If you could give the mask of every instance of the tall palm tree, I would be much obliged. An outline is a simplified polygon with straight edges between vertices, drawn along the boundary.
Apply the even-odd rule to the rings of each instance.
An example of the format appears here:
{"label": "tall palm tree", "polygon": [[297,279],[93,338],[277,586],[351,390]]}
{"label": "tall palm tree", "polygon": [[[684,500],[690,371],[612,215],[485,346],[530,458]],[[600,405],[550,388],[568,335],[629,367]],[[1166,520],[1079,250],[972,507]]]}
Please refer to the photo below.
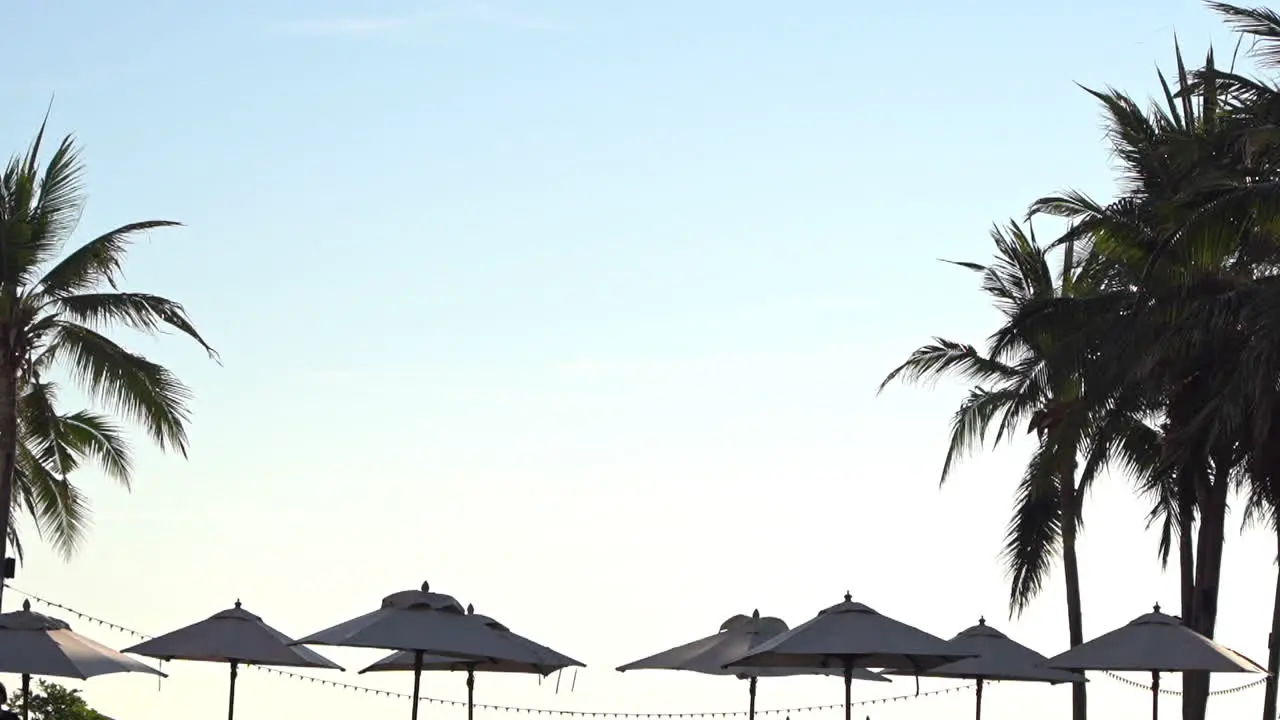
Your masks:
{"label": "tall palm tree", "polygon": [[[1263,521],[1275,535],[1280,558],[1280,454],[1276,450],[1280,437],[1280,400],[1277,395],[1274,355],[1280,342],[1274,330],[1274,319],[1280,316],[1280,297],[1274,284],[1276,268],[1274,257],[1256,260],[1261,277],[1235,295],[1248,297],[1248,306],[1257,311],[1245,355],[1251,361],[1237,388],[1244,394],[1231,404],[1249,414],[1249,496],[1245,520]],[[1264,230],[1280,212],[1280,97],[1280,89],[1275,82],[1231,72],[1203,72],[1202,80],[1229,98],[1225,112],[1236,125],[1236,132],[1252,177],[1233,185],[1224,194],[1226,199],[1202,214],[1204,223],[1228,222],[1241,215],[1254,219],[1250,236],[1259,240],[1255,245],[1274,250],[1280,239]],[[1263,70],[1280,70],[1280,13],[1265,7],[1246,7],[1210,1],[1206,4],[1224,19],[1228,25],[1254,41],[1251,52]],[[1264,699],[1263,718],[1275,718],[1277,711],[1277,676],[1280,672],[1280,580],[1278,576],[1269,640],[1268,677]]]}
{"label": "tall palm tree", "polygon": [[[1267,207],[1265,183],[1276,176],[1252,121],[1226,111],[1235,98],[1225,92],[1210,51],[1200,72],[1188,73],[1178,52],[1178,87],[1164,82],[1165,106],[1146,111],[1119,92],[1095,93],[1106,109],[1112,148],[1121,162],[1122,184],[1120,198],[1104,206],[1076,192],[1038,200],[1032,211],[1065,217],[1075,224],[1062,242],[1087,242],[1110,272],[1099,293],[1089,298],[1060,298],[1032,305],[1010,326],[1056,333],[1062,341],[1055,362],[1072,366],[1085,381],[1092,404],[1099,407],[1126,397],[1157,410],[1162,430],[1156,467],[1150,476],[1162,487],[1163,504],[1177,529],[1182,570],[1184,623],[1211,637],[1215,631],[1228,499],[1239,482],[1260,413],[1251,412],[1262,388],[1280,375],[1280,342],[1261,342],[1278,316],[1266,310],[1267,277],[1280,265],[1280,246],[1272,229],[1280,206]],[[1187,674],[1184,696],[1184,720],[1204,720],[1209,688],[1208,674]]]}
{"label": "tall palm tree", "polygon": [[[1280,562],[1280,421],[1280,407],[1276,392],[1258,404],[1258,409],[1271,415],[1274,419],[1269,424],[1271,435],[1251,444],[1249,463],[1251,469],[1243,525],[1261,525],[1268,529],[1276,545],[1276,558]],[[1267,670],[1269,674],[1265,686],[1263,720],[1273,720],[1277,715],[1277,675],[1280,671],[1280,573],[1278,573],[1276,584],[1268,646]]]}
{"label": "tall palm tree", "polygon": [[[61,373],[78,384],[108,412],[139,425],[159,448],[186,453],[189,391],[168,369],[122,347],[102,332],[116,326],[154,334],[167,327],[189,336],[216,359],[216,353],[198,333],[181,305],[163,297],[118,289],[129,241],[144,231],[178,225],[169,221],[142,221],[116,228],[63,255],[84,203],[83,166],[73,136],[65,137],[42,168],[39,163],[45,129],[43,122],[27,153],[13,157],[0,177],[0,537],[10,537],[15,500],[33,511],[41,528],[62,528],[62,538],[75,537],[76,517],[82,517],[83,499],[66,478],[86,460],[94,460],[117,480],[129,478],[126,444],[107,415],[93,412],[58,414],[55,378]],[[41,491],[55,491],[45,499]]]}
{"label": "tall palm tree", "polygon": [[[997,443],[1010,440],[1024,427],[1038,434],[1039,444],[1020,481],[1002,555],[1010,578],[1010,611],[1019,614],[1042,589],[1056,555],[1062,558],[1067,594],[1069,636],[1072,647],[1083,642],[1080,583],[1075,544],[1080,522],[1077,459],[1087,444],[1089,420],[1082,410],[1080,382],[1070,373],[1061,372],[1049,360],[1054,337],[1044,333],[1007,334],[1005,344],[984,354],[972,345],[936,338],[934,343],[920,348],[883,380],[880,390],[895,380],[918,382],[953,376],[974,384],[952,418],[950,444],[943,463],[942,482],[947,481],[956,462],[990,439]],[[1087,289],[1097,269],[1091,263],[1078,263],[1070,245],[1063,254],[1061,271],[1055,274],[1047,249],[1036,242],[1034,233],[1011,221],[1007,227],[992,230],[996,258],[989,264],[955,263],[982,274],[982,289],[1008,320],[1018,316],[1027,304]],[[1073,686],[1073,720],[1085,720],[1088,699],[1083,684]]]}

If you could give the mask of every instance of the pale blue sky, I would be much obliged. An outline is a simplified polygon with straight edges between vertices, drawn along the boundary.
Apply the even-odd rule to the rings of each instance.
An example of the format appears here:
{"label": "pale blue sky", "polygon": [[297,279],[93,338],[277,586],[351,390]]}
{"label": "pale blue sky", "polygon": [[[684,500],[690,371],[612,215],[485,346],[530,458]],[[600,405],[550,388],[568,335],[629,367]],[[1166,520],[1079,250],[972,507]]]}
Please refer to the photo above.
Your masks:
{"label": "pale blue sky", "polygon": [[[997,553],[1023,448],[969,462],[944,492],[935,485],[957,389],[873,391],[891,366],[935,333],[979,342],[994,321],[969,275],[934,258],[986,259],[988,226],[1065,184],[1106,196],[1111,185],[1096,106],[1073,82],[1149,92],[1178,32],[1189,55],[1199,57],[1212,38],[1226,55],[1232,38],[1193,0],[918,3],[497,0],[166,3],[10,2],[4,12],[7,51],[22,61],[0,86],[0,134],[12,151],[24,147],[54,92],[53,131],[75,131],[86,145],[91,195],[83,235],[127,221],[164,216],[190,225],[140,244],[130,264],[131,286],[182,298],[226,360],[221,368],[181,341],[139,345],[180,372],[198,394],[190,462],[144,453],[132,496],[86,475],[98,514],[90,545],[69,565],[37,550],[15,584],[142,631],[163,632],[242,600],[281,629],[297,636],[373,608],[383,595],[430,579],[437,588],[588,663],[572,694],[525,678],[483,678],[479,699],[552,707],[641,711],[728,710],[745,706],[738,682],[658,673],[617,676],[612,666],[713,631],[726,616],[756,608],[798,624],[845,592],[885,613],[949,637],[982,615],[1045,654],[1065,649],[1060,582],[1021,621],[1008,621]],[[1090,497],[1083,552],[1087,634],[1093,636],[1177,596],[1154,562],[1155,539],[1141,532],[1145,509],[1117,477]],[[182,664],[158,693],[152,679],[104,678],[83,686],[106,713],[131,720],[223,718],[225,668]],[[1254,657],[1264,656],[1274,552],[1267,537],[1232,535],[1219,637]],[[244,672],[240,717],[405,717],[404,705]],[[839,682],[805,678],[762,685],[761,708],[838,702]],[[1018,718],[1022,702],[1055,701],[1046,718],[1067,718],[1067,689],[1000,687],[988,693],[988,718]],[[1096,719],[1144,711],[1147,696],[1100,676],[1090,691]],[[969,711],[968,695],[870,708],[875,720]],[[1257,690],[1216,700],[1215,713],[1256,713]],[[427,693],[464,698],[461,677],[429,677]],[[410,678],[348,676],[344,680],[404,691]],[[855,689],[860,698],[911,692],[903,682]],[[82,624],[76,628],[118,647],[131,639]],[[330,652],[353,670],[377,653]]]}

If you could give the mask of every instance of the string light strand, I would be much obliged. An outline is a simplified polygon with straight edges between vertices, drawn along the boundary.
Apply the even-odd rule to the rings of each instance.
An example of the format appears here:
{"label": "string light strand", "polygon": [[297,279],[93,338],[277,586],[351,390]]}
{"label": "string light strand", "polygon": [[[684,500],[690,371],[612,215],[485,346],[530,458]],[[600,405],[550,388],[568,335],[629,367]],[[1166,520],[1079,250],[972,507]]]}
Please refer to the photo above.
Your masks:
{"label": "string light strand", "polygon": [[[656,720],[664,718],[718,718],[745,717],[748,713],[741,711],[669,713],[648,713],[605,711],[576,711],[515,706],[476,704],[477,708],[510,712],[553,715],[567,717],[612,718],[647,718]],[[316,677],[297,672],[262,666],[246,666],[254,670],[294,680],[320,684],[326,687],[382,697],[410,699],[410,694],[390,691]],[[79,619],[143,640],[149,640],[153,636],[82,612],[73,608],[6,584],[5,587],[43,605],[73,615]],[[855,706],[874,705],[949,694],[973,689],[973,683],[960,686],[907,695],[854,702]],[[760,715],[775,715],[833,710],[843,708],[842,703],[756,711]],[[1213,697],[1236,694],[1265,684],[1266,677],[1235,687],[1212,691],[1208,694]],[[1107,671],[1101,671],[1111,680],[1149,693],[1152,689],[1151,685]],[[466,703],[461,701],[421,696],[420,701],[444,706],[465,707]],[[1182,690],[1171,688],[1162,688],[1158,691],[1165,696],[1182,696]]]}
{"label": "string light strand", "polygon": [[[475,708],[510,712],[567,717],[676,719],[683,718],[720,718],[747,717],[747,711],[662,712],[582,711],[475,703]],[[254,667],[254,669],[277,675],[316,683],[331,687],[388,697],[411,699],[411,694],[383,690],[354,685],[275,668]],[[974,689],[972,684],[912,694],[852,702],[852,706],[866,706],[913,700],[919,698],[939,696]],[[840,703],[764,710],[757,710],[756,715],[784,715],[844,709],[844,704]],[[454,707],[465,707],[468,703],[461,701],[422,697],[421,702]]]}
{"label": "string light strand", "polygon": [[[1209,696],[1218,696],[1235,694],[1265,684],[1267,678],[1263,677],[1236,687],[1208,692]],[[1124,677],[1110,671],[1102,671],[1108,678],[1129,686],[1140,689],[1148,693],[1152,692],[1152,686],[1133,679]],[[1182,690],[1169,688],[1159,688],[1159,694],[1179,697],[1183,694]]]}
{"label": "string light strand", "polygon": [[[693,712],[656,712],[584,711],[475,703],[477,709],[567,717],[664,720],[669,719],[747,717],[747,711]],[[262,666],[247,665],[246,668],[276,676],[342,690],[389,698],[411,699],[411,694],[385,690],[308,675],[294,671]],[[90,615],[74,608],[7,584],[6,588],[42,605],[71,615],[80,620],[142,640],[149,640],[153,637],[137,630]],[[973,690],[975,686],[971,683],[942,689],[854,702],[854,706],[880,705],[946,695]],[[757,715],[786,715],[843,709],[844,705],[840,703],[774,709],[756,710]],[[466,707],[467,703],[463,701],[423,696],[418,699],[428,704],[453,707]]]}

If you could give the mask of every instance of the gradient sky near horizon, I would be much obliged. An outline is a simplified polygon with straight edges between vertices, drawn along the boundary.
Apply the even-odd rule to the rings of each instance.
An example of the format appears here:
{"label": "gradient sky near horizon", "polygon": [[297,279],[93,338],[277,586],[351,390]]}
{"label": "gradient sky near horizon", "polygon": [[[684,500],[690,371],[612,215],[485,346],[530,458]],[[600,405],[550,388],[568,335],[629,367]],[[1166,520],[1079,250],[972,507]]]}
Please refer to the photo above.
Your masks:
{"label": "gradient sky near horizon", "polygon": [[[85,474],[97,515],[88,546],[69,563],[35,548],[14,585],[141,632],[164,633],[241,600],[284,632],[301,635],[374,608],[382,596],[424,581],[591,666],[559,684],[522,677],[482,677],[479,701],[568,709],[653,712],[744,709],[745,688],[735,680],[612,671],[613,666],[714,631],[725,617],[757,609],[798,624],[849,592],[879,611],[947,637],[985,617],[1017,639],[1051,655],[1067,644],[1060,576],[1024,617],[1008,620],[999,550],[1024,445],[975,457],[940,491],[936,481],[960,387],[875,389],[888,370],[934,334],[979,343],[995,322],[971,275],[936,258],[986,259],[990,223],[1021,215],[1031,199],[1069,185],[1106,198],[1112,182],[1096,104],[1074,83],[1151,93],[1157,64],[1171,66],[1175,31],[1191,59],[1235,41],[1195,0],[869,4],[834,0],[634,3],[563,0],[114,2],[10,0],[0,10],[14,69],[0,85],[0,135],[13,152],[25,148],[53,95],[52,132],[75,132],[85,145],[90,197],[80,237],[129,221],[162,216],[188,224],[138,244],[129,267],[129,286],[181,298],[224,358],[220,367],[177,338],[137,345],[179,372],[197,393],[190,460],[141,451],[133,494]],[[1086,634],[1092,637],[1176,598],[1176,581],[1159,570],[1143,504],[1114,476],[1088,498],[1082,553]],[[112,676],[77,685],[105,713],[124,720],[223,718],[226,667],[169,663],[170,680]],[[1231,533],[1218,638],[1255,658],[1265,658],[1275,542],[1259,532]],[[408,704],[245,671],[238,695],[239,717],[407,717]],[[1033,702],[1048,720],[1069,717],[1068,689],[1001,685],[987,693],[987,718],[1016,718]],[[761,709],[839,702],[840,683],[809,678],[762,683]],[[1150,707],[1145,693],[1098,675],[1090,685],[1094,719],[1129,717]],[[970,713],[971,694],[856,708],[876,720]],[[1215,715],[1255,714],[1262,698],[1260,688],[1214,699]],[[455,700],[466,697],[461,676],[428,676],[424,692]],[[409,676],[325,676],[370,687],[408,691]],[[854,687],[856,700],[912,693],[911,681]],[[119,648],[134,639],[69,617],[76,629]],[[381,654],[334,650],[327,654],[353,671]],[[425,718],[462,718],[461,710],[426,706]]]}

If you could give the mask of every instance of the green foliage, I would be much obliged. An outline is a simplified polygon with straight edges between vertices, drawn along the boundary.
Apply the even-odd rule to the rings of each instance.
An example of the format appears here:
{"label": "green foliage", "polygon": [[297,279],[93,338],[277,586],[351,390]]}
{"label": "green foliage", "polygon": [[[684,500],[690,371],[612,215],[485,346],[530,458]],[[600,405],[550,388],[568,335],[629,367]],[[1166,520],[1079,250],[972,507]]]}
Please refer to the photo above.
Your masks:
{"label": "green foliage", "polygon": [[32,690],[30,698],[25,698],[20,691],[15,694],[10,706],[21,716],[25,703],[29,702],[29,720],[112,720],[91,708],[81,695],[79,690],[73,690],[57,684],[40,680]]}

